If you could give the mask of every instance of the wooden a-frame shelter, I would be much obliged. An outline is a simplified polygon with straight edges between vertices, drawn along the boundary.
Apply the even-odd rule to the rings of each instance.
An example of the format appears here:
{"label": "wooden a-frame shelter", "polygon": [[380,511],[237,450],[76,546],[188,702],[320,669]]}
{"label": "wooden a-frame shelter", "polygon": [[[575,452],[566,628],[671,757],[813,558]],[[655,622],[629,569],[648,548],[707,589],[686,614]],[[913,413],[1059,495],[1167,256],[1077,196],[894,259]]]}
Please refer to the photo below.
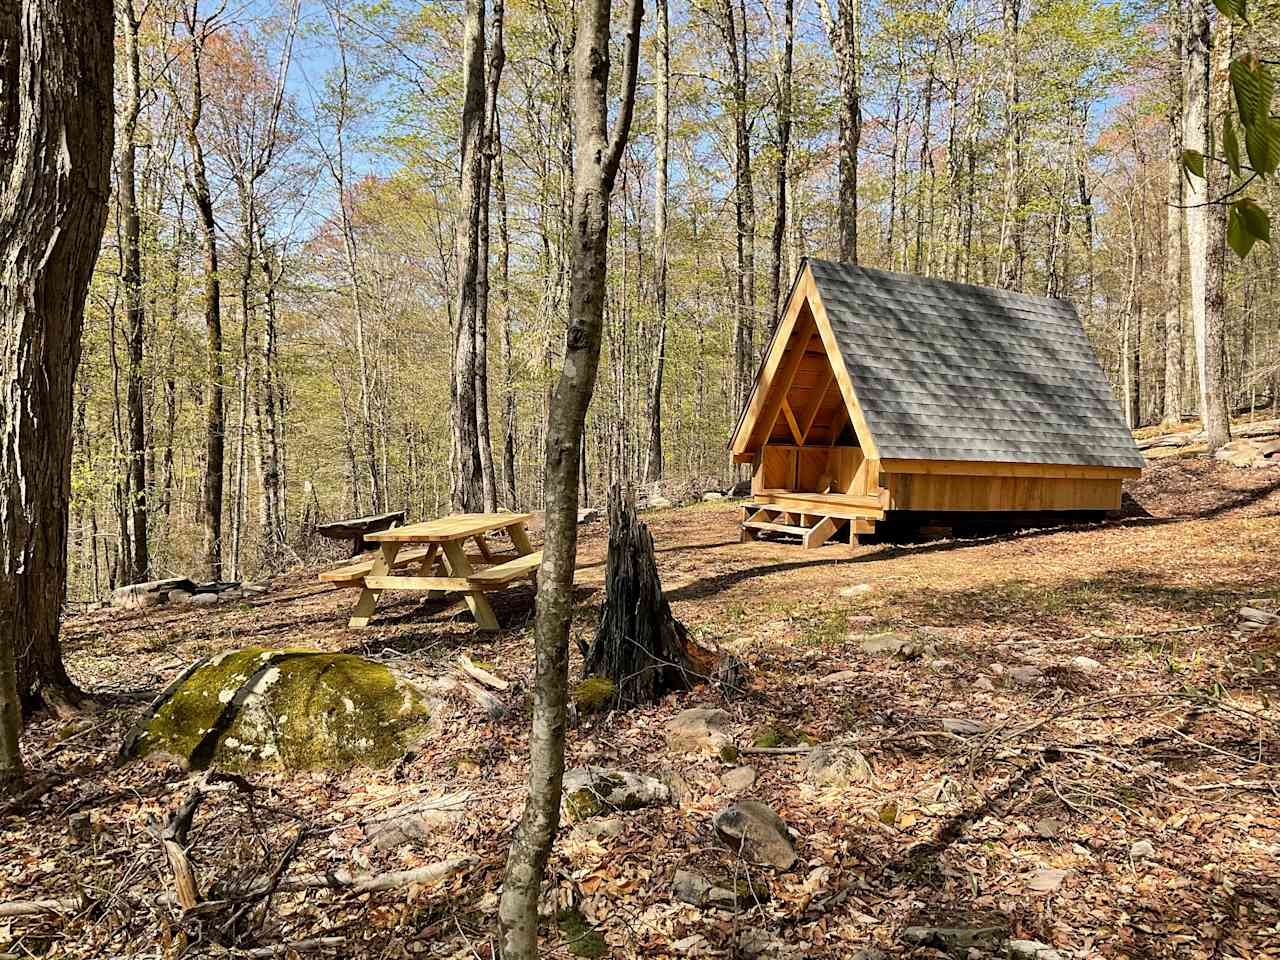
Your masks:
{"label": "wooden a-frame shelter", "polygon": [[851,544],[894,516],[920,521],[963,514],[1102,513],[1119,509],[1123,478],[1139,476],[1143,462],[1073,307],[1064,301],[811,259],[804,260],[729,444],[734,462],[752,464],[752,501],[743,509],[743,539],[763,531],[796,534],[811,548],[847,532]]}

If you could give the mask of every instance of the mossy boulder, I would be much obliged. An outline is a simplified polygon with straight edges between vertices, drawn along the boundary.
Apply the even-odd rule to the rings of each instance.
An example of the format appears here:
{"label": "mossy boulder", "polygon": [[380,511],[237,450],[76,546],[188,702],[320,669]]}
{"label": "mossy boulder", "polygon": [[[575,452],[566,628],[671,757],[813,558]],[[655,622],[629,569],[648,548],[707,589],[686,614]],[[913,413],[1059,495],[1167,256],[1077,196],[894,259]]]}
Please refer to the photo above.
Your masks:
{"label": "mossy boulder", "polygon": [[590,676],[577,683],[573,690],[572,699],[580,714],[585,715],[602,711],[615,700],[618,686],[608,677]]}
{"label": "mossy boulder", "polygon": [[670,801],[670,789],[659,780],[628,771],[589,766],[571,769],[565,773],[563,781],[563,805],[571,820],[577,822],[618,810],[632,810]]}
{"label": "mossy boulder", "polygon": [[173,756],[194,770],[215,766],[239,769],[274,767],[293,769],[388,765],[430,736],[433,707],[422,691],[381,664],[352,655],[297,649],[274,650],[252,647],[208,657],[185,670],[136,723],[121,748],[122,760],[154,754]]}

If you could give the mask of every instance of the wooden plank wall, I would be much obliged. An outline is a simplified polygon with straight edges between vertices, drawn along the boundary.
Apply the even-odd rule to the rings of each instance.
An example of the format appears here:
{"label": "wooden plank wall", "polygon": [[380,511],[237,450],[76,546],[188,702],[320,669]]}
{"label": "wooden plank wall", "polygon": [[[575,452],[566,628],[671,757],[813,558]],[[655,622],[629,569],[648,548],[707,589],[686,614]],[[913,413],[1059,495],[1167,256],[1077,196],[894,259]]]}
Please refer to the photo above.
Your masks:
{"label": "wooden plank wall", "polygon": [[1015,512],[1081,510],[1114,510],[1120,507],[1122,479],[1090,479],[908,474],[888,474],[889,510],[1004,511]]}
{"label": "wooden plank wall", "polygon": [[861,495],[867,493],[868,472],[866,461],[860,448],[854,447],[803,446],[770,443],[765,446],[758,457],[752,480],[753,493],[768,489],[777,489],[800,492],[820,492],[828,481],[831,485],[831,492]]}

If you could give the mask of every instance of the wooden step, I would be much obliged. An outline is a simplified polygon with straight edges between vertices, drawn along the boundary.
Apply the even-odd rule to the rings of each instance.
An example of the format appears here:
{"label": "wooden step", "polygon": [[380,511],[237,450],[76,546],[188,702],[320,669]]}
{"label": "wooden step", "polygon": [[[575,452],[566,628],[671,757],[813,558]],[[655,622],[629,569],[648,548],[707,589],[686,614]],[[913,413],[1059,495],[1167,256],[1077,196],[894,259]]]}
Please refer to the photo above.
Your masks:
{"label": "wooden step", "polygon": [[804,537],[810,532],[810,528],[764,521],[746,521],[742,525],[749,529],[784,533],[796,536]]}

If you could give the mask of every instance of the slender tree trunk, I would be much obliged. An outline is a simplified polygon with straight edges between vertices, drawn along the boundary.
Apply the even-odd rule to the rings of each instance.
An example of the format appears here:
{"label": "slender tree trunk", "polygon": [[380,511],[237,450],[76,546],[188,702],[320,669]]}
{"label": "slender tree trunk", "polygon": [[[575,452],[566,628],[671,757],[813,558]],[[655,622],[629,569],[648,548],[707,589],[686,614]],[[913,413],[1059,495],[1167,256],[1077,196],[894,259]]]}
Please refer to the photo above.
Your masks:
{"label": "slender tree trunk", "polygon": [[[1189,177],[1186,190],[1186,226],[1188,242],[1192,324],[1195,338],[1200,413],[1208,438],[1210,453],[1230,440],[1229,423],[1223,391],[1222,366],[1224,311],[1223,273],[1225,257],[1225,207],[1214,202],[1219,162],[1209,159],[1204,167],[1208,178]],[[1186,40],[1186,96],[1184,106],[1184,148],[1205,153],[1210,119],[1210,20],[1207,0],[1193,0],[1190,6],[1190,22]],[[1224,75],[1230,54],[1229,23],[1214,38],[1214,58],[1221,62]]]}
{"label": "slender tree trunk", "polygon": [[509,276],[510,258],[510,242],[507,199],[505,187],[504,154],[499,113],[494,112],[495,182],[496,202],[499,218],[499,253],[501,309],[501,344],[504,368],[504,417],[503,472],[506,485],[507,506],[514,511],[518,504],[516,469],[517,416],[514,361],[511,334]]}
{"label": "slender tree trunk", "polygon": [[21,780],[23,770],[18,745],[19,704],[59,706],[81,697],[65,670],[59,638],[59,621],[66,590],[74,381],[80,358],[84,303],[105,221],[114,133],[113,75],[112,3],[108,0],[23,0],[0,6],[0,385],[3,428],[0,432],[0,756],[0,784]]}
{"label": "slender tree trunk", "polygon": [[129,359],[127,387],[128,457],[128,486],[130,497],[130,536],[132,552],[127,569],[128,583],[146,579],[149,567],[147,525],[148,521],[144,384],[143,372],[145,317],[141,260],[141,229],[136,183],[136,131],[141,108],[141,72],[138,46],[139,20],[135,12],[133,0],[121,0],[119,19],[122,27],[125,76],[125,101],[121,124],[121,148],[119,156],[119,200],[123,230],[122,277],[127,306],[127,344]]}
{"label": "slender tree trunk", "polygon": [[461,169],[455,249],[458,287],[453,361],[452,420],[454,443],[457,459],[453,494],[455,508],[465,513],[483,510],[483,478],[477,417],[477,363],[478,285],[482,208],[485,202],[483,178],[485,126],[485,0],[465,0],[463,56],[463,101],[461,143]]}
{"label": "slender tree trunk", "polygon": [[792,128],[792,84],[794,41],[794,0],[783,0],[783,45],[781,61],[777,73],[778,113],[778,156],[775,186],[775,214],[771,242],[770,279],[770,330],[776,323],[782,307],[781,300],[782,295],[781,270],[783,255],[783,247],[786,231],[790,144]]}
{"label": "slender tree trunk", "polygon": [[608,246],[609,202],[634,107],[642,0],[631,0],[623,70],[622,97],[612,135],[607,134],[610,0],[579,0],[574,65],[576,117],[572,279],[564,362],[549,410],[545,460],[546,523],[542,565],[539,572],[529,784],[525,808],[510,848],[499,913],[501,955],[506,960],[533,960],[537,955],[538,895],[559,820],[564,759],[569,633],[573,610],[572,586],[577,547],[577,469],[581,458],[583,426],[597,371],[601,341]]}
{"label": "slender tree trunk", "polygon": [[222,537],[225,427],[223,334],[221,326],[219,260],[213,199],[207,176],[204,151],[199,132],[203,109],[201,59],[209,23],[196,20],[193,14],[187,23],[191,36],[191,104],[186,119],[186,139],[191,156],[187,187],[198,212],[204,244],[204,313],[206,329],[207,379],[205,386],[205,434],[206,456],[203,492],[204,545],[206,569],[212,580],[220,580],[222,575]]}
{"label": "slender tree trunk", "polygon": [[1022,265],[1024,256],[1021,199],[1022,155],[1019,80],[1018,82],[1020,17],[1020,0],[1002,0],[1002,19],[1004,40],[1005,149],[1005,179],[998,258],[999,272],[998,286],[1008,289],[1020,289],[1022,281]]}
{"label": "slender tree trunk", "polygon": [[1171,427],[1181,421],[1183,406],[1183,378],[1184,339],[1182,307],[1182,214],[1183,192],[1182,135],[1183,86],[1182,80],[1184,19],[1181,0],[1169,0],[1168,29],[1170,49],[1170,102],[1168,114],[1167,198],[1165,229],[1165,337],[1163,423]]}
{"label": "slender tree trunk", "polygon": [[259,390],[263,421],[262,482],[266,497],[266,511],[262,519],[264,546],[270,556],[274,556],[286,541],[286,502],[282,464],[280,429],[280,405],[277,364],[277,290],[280,279],[272,251],[267,247],[263,227],[259,222],[258,229],[261,267],[265,283],[264,296],[264,321],[260,345],[261,379]]}
{"label": "slender tree trunk", "polygon": [[505,61],[503,0],[493,0],[492,19],[493,40],[489,54],[488,75],[486,86],[485,120],[476,289],[475,361],[476,371],[476,415],[484,510],[494,512],[498,505],[497,488],[492,449],[488,393],[488,331],[490,219],[490,202],[493,165],[496,152],[497,102],[502,71]]}
{"label": "slender tree trunk", "polygon": [[663,474],[662,417],[662,392],[666,353],[668,315],[667,250],[667,222],[670,112],[669,103],[670,81],[670,45],[668,0],[657,0],[658,25],[656,43],[659,59],[656,75],[655,109],[656,113],[656,156],[654,218],[654,272],[656,321],[658,326],[648,398],[648,438],[643,479],[650,483],[660,480]]}

